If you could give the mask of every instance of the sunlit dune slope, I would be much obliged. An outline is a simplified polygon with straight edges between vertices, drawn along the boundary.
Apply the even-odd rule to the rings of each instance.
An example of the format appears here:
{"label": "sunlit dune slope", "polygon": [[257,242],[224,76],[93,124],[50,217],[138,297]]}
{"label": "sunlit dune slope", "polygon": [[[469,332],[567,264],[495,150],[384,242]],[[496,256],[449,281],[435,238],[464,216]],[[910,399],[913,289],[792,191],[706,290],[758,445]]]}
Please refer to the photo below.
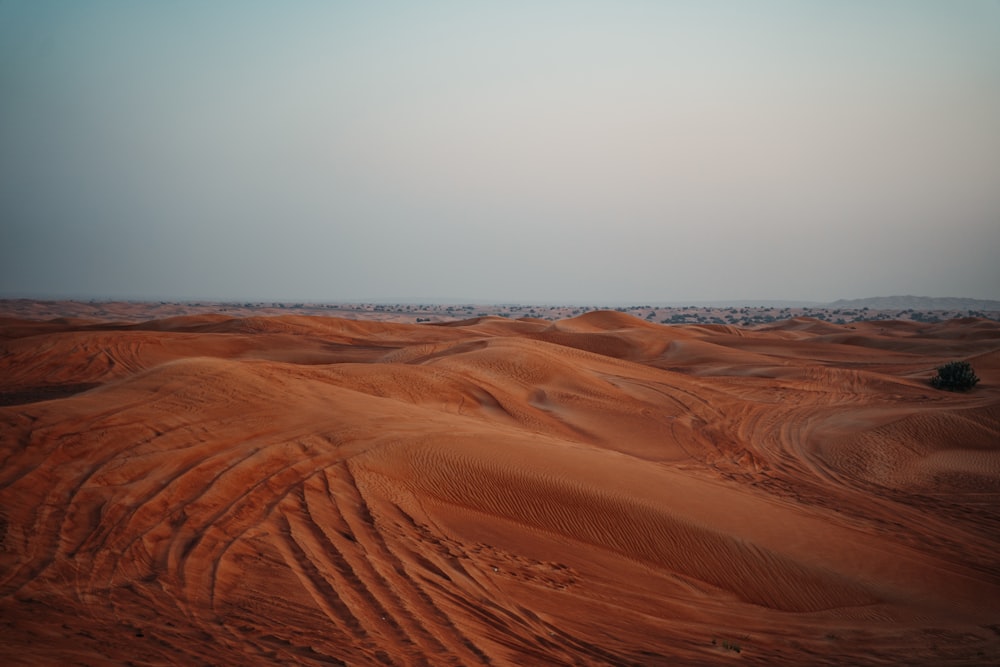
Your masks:
{"label": "sunlit dune slope", "polygon": [[[932,325],[882,322],[840,326],[800,318],[763,328],[655,325],[615,312],[598,312],[558,322],[480,318],[436,326],[303,317],[247,318],[196,316],[129,324],[80,320],[0,322],[0,650],[4,664],[123,664],[674,665],[744,661],[754,664],[993,664],[1000,657],[1000,323],[972,319]],[[927,382],[937,365],[952,359],[970,359],[983,382],[968,394],[936,391]]]}

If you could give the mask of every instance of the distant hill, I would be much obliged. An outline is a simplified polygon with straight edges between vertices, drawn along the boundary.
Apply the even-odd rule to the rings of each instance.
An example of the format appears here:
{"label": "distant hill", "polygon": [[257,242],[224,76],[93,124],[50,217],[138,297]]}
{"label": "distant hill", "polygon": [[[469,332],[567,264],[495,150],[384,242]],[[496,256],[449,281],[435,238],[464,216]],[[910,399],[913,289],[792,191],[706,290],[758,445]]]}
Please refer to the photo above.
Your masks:
{"label": "distant hill", "polygon": [[829,308],[848,308],[857,309],[866,307],[873,310],[907,310],[905,309],[960,311],[966,310],[987,311],[1000,311],[1000,301],[951,297],[935,297],[913,296],[901,296],[875,297],[857,299],[841,299],[825,305]]}

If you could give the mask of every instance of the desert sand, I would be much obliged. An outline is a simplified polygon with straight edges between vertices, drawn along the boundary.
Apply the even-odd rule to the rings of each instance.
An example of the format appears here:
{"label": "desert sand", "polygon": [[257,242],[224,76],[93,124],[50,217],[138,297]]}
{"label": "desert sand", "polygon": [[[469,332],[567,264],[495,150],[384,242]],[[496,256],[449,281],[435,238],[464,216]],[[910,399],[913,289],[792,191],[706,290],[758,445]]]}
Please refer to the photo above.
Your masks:
{"label": "desert sand", "polygon": [[[86,664],[611,665],[1000,664],[1000,322],[970,318],[933,324],[882,321],[837,325],[799,317],[752,329],[718,325],[665,326],[617,312],[591,312],[558,321],[485,317],[432,325],[298,316],[189,315],[134,323],[72,318],[0,321],[0,654],[5,665]],[[982,381],[971,393],[942,393],[927,384],[938,364],[969,359]]]}

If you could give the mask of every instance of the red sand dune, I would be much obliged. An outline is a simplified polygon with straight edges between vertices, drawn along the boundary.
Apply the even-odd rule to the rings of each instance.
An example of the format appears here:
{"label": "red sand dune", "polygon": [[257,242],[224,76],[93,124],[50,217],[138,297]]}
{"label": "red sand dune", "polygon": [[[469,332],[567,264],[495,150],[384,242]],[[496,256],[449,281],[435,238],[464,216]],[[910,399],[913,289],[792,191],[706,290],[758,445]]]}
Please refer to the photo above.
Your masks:
{"label": "red sand dune", "polygon": [[[840,326],[799,319],[752,331],[724,326],[661,326],[609,311],[556,322],[484,318],[436,326],[300,317],[230,319],[219,316],[178,317],[136,324],[77,320],[0,322],[0,655],[4,664],[132,664],[673,665],[744,661],[754,664],[997,664],[1000,653],[1000,324],[978,319],[931,325],[883,322]],[[937,364],[970,358],[983,382],[969,394],[940,393],[926,383]]]}

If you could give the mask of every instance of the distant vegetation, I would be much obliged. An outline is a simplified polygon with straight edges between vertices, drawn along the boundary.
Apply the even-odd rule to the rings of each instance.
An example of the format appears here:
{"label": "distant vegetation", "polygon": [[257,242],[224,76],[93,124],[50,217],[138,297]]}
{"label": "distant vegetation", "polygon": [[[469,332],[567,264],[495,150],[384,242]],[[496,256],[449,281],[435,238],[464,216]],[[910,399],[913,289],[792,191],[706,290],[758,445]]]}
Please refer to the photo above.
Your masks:
{"label": "distant vegetation", "polygon": [[[30,319],[47,319],[66,317],[139,321],[180,315],[219,314],[237,317],[283,315],[303,315],[429,323],[493,316],[514,319],[525,318],[554,321],[577,316],[596,310],[615,310],[654,323],[673,325],[725,325],[743,327],[760,327],[795,318],[810,318],[849,328],[856,322],[898,320],[930,325],[958,318],[975,317],[1000,321],[1000,302],[974,302],[970,300],[947,300],[955,307],[943,310],[911,307],[883,310],[868,306],[800,305],[787,304],[746,306],[722,305],[600,305],[476,304],[287,302],[161,302],[67,301],[37,301],[25,299],[0,300],[0,316]],[[990,309],[978,310],[970,306],[997,304]],[[909,302],[939,303],[913,298]]]}
{"label": "distant vegetation", "polygon": [[949,391],[966,391],[972,389],[979,381],[968,361],[953,361],[938,368],[936,376],[931,379],[931,385],[936,388]]}

